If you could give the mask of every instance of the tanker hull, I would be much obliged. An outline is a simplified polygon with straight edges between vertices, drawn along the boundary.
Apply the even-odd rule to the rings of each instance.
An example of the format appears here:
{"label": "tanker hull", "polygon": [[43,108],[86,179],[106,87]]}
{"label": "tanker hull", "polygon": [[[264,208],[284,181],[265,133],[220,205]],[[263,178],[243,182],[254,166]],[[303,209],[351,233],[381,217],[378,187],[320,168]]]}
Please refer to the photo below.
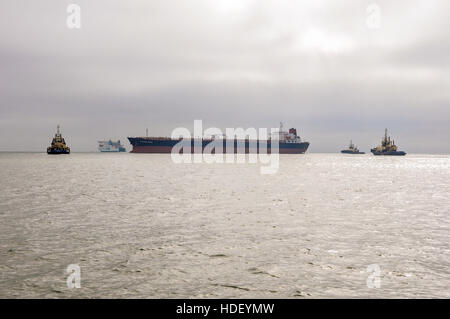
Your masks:
{"label": "tanker hull", "polygon": [[[193,153],[197,150],[201,148],[202,152],[209,153],[226,153],[229,149],[231,153],[265,153],[270,154],[272,151],[271,142],[264,141],[234,140],[209,140],[205,139],[201,140],[178,140],[166,138],[136,137],[128,137],[130,143],[133,147],[131,153],[171,153],[173,148],[176,146],[179,153],[183,153],[185,151]],[[308,142],[293,143],[279,142],[278,154],[304,154],[307,150],[309,146]]]}

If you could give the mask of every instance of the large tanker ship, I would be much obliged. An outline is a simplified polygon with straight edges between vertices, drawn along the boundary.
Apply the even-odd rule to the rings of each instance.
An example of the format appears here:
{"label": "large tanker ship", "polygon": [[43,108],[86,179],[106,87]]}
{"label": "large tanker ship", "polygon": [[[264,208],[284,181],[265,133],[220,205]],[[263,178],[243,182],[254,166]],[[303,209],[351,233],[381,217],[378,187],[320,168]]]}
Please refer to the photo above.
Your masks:
{"label": "large tanker ship", "polygon": [[[222,143],[222,152],[227,152],[227,144],[233,144],[231,152],[238,153],[256,153],[263,152],[272,153],[272,139],[264,140],[249,140],[227,139],[223,137],[181,139],[174,139],[167,137],[127,137],[133,147],[131,153],[171,153],[174,146],[181,142],[181,145],[185,147],[181,152],[185,149],[190,149],[192,154],[196,148],[196,145],[201,145],[203,151],[210,143],[215,142],[211,145],[218,145],[220,150],[220,143]],[[279,141],[278,154],[302,154],[306,152],[309,146],[309,142],[303,142],[297,132],[296,128],[291,128],[288,132],[284,132],[280,124],[279,137]],[[218,148],[214,148],[213,153],[218,152]]]}

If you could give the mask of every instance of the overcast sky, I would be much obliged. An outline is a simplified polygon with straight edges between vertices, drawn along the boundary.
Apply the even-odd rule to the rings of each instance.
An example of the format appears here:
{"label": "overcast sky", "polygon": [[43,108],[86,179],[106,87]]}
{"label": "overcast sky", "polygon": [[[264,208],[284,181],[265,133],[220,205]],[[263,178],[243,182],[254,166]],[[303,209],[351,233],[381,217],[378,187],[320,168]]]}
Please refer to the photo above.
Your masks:
{"label": "overcast sky", "polygon": [[[126,136],[143,136],[147,127],[151,135],[169,136],[174,128],[180,126],[191,128],[195,119],[202,119],[205,127],[277,127],[282,120],[286,127],[296,127],[304,139],[311,141],[311,152],[335,152],[346,146],[351,138],[364,151],[378,144],[386,126],[402,151],[410,152],[450,153],[450,0],[346,1],[222,0],[104,1],[100,0],[50,1],[1,0],[0,8],[0,151],[15,150],[45,151],[59,123],[72,152],[96,150],[97,140],[107,138],[121,139],[130,150]],[[81,29],[68,29],[66,8],[72,2],[81,6]],[[373,11],[366,9],[375,2],[381,10],[381,25],[374,29]]]}

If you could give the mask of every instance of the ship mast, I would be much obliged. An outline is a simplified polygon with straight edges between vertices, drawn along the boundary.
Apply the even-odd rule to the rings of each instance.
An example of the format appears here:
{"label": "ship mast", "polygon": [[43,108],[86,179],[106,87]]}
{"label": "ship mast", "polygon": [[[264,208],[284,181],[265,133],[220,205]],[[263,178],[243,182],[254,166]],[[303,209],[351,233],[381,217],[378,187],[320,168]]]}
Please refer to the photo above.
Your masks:
{"label": "ship mast", "polygon": [[61,138],[60,127],[59,123],[57,126],[57,131],[55,135],[55,138]]}
{"label": "ship mast", "polygon": [[280,122],[279,135],[279,141],[284,141],[284,137],[283,132],[284,134],[283,129],[283,124],[284,123]]}

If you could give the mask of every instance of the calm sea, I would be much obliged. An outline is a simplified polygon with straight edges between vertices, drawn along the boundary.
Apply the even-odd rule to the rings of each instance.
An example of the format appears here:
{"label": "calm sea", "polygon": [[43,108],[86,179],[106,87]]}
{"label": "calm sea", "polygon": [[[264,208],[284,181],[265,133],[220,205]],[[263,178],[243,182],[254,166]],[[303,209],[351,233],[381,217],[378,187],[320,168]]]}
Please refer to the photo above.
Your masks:
{"label": "calm sea", "polygon": [[[66,156],[24,153],[0,153],[0,297],[35,297],[68,298],[77,297],[226,298],[423,297],[450,298],[450,155],[408,155],[404,157],[375,157],[371,155],[314,154],[281,156],[279,172],[273,175],[261,175],[258,164],[173,164],[169,154],[73,154]],[[66,268],[71,264],[80,266],[80,288],[68,288]]]}

